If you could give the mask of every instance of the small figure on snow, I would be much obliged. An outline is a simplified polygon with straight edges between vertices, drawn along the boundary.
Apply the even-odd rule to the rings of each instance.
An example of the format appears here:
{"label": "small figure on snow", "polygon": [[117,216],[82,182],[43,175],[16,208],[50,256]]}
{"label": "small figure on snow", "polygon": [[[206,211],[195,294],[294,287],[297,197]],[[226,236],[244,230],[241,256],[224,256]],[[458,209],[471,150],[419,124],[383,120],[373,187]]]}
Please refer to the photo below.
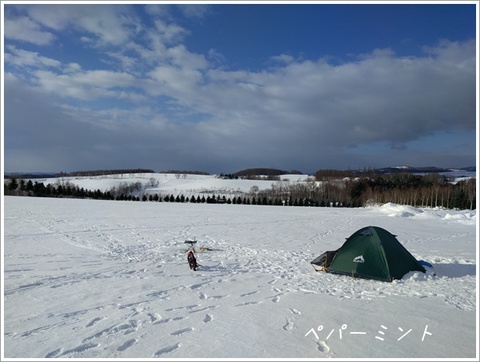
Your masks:
{"label": "small figure on snow", "polygon": [[192,268],[195,272],[197,268],[197,264],[195,256],[193,250],[191,250],[188,252],[187,259],[191,270]]}

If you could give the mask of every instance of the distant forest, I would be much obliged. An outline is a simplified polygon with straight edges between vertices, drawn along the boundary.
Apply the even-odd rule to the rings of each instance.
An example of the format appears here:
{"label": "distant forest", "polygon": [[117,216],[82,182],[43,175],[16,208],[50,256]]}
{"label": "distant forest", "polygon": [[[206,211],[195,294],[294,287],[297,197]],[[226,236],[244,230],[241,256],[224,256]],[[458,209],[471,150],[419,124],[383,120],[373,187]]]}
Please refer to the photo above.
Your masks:
{"label": "distant forest", "polygon": [[[387,174],[365,173],[357,177],[345,171],[323,170],[316,173],[315,179],[299,183],[292,183],[273,174],[271,189],[261,190],[255,186],[247,193],[236,192],[228,197],[213,194],[192,196],[165,194],[150,194],[147,189],[153,184],[142,185],[139,181],[129,184],[125,183],[108,191],[94,190],[86,190],[66,181],[59,181],[55,184],[47,184],[29,179],[12,177],[4,183],[4,195],[55,197],[65,197],[95,199],[164,202],[218,203],[225,204],[238,204],[319,207],[362,207],[375,204],[393,203],[418,207],[441,207],[449,209],[476,209],[476,179],[472,178],[453,183],[445,176],[434,173],[423,175],[401,172]],[[235,175],[219,175],[223,178],[239,177]]]}
{"label": "distant forest", "polygon": [[124,169],[102,170],[76,171],[67,173],[68,172],[50,173],[16,173],[5,175],[5,178],[16,178],[31,179],[46,178],[69,177],[87,177],[107,175],[125,174],[144,173],[155,173],[155,171],[148,169],[136,168],[138,169]]}
{"label": "distant forest", "polygon": [[255,179],[266,178],[275,179],[275,175],[278,180],[281,175],[290,174],[304,174],[300,171],[296,170],[289,171],[277,169],[269,168],[249,168],[251,169],[240,170],[232,175],[239,178],[250,179]]}

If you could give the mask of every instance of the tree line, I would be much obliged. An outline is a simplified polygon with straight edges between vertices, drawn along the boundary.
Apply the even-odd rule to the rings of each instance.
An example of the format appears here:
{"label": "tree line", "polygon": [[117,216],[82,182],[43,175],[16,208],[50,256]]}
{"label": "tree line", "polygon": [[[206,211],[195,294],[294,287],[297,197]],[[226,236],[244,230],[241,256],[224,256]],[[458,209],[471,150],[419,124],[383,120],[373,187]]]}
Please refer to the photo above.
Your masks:
{"label": "tree line", "polygon": [[158,186],[153,178],[145,185],[138,181],[130,184],[124,183],[107,191],[83,189],[67,181],[58,181],[54,184],[45,185],[41,182],[14,178],[10,178],[4,185],[4,195],[55,197],[64,197],[111,200],[207,203],[260,205],[336,207],[363,207],[373,204],[383,204],[389,202],[417,207],[440,207],[450,209],[476,209],[476,179],[472,178],[453,183],[446,177],[438,174],[429,174],[424,176],[407,173],[390,174],[372,175],[368,177],[336,179],[325,181],[312,180],[300,183],[280,180],[273,182],[270,189],[262,190],[254,186],[246,193],[237,192],[232,195],[194,195],[152,194],[148,193],[148,188]]}
{"label": "tree line", "polygon": [[476,209],[476,178],[470,178],[454,183],[445,176],[438,174],[416,175],[408,173],[397,173],[393,174],[376,175],[372,177],[364,178],[353,181],[347,181],[346,186],[347,196],[353,206],[362,206],[369,202],[378,203],[392,202],[392,203],[424,207],[441,207],[449,209],[455,208],[460,209]]}
{"label": "tree line", "polygon": [[76,171],[68,173],[64,172],[60,172],[57,177],[85,177],[98,176],[109,175],[126,174],[149,173],[153,173],[156,172],[150,169],[139,168],[134,169],[122,169],[102,170],[98,170]]}

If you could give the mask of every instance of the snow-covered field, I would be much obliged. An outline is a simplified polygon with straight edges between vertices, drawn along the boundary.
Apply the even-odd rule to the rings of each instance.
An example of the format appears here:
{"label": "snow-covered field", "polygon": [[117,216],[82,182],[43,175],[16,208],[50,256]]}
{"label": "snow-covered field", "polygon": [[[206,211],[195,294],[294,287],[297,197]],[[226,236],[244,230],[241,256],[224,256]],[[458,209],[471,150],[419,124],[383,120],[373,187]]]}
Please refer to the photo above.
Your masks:
{"label": "snow-covered field", "polygon": [[[245,358],[478,358],[477,337],[477,267],[476,212],[465,210],[420,209],[392,204],[361,209],[107,201],[21,197],[4,197],[3,260],[3,333],[2,359],[17,358],[206,358],[210,359]],[[435,265],[437,276],[413,273],[391,283],[359,279],[313,271],[310,261],[324,251],[337,249],[356,230],[369,224],[390,230],[417,259],[428,261]],[[206,247],[212,250],[196,253],[201,269],[193,273],[187,266],[185,239],[198,239],[197,248]]]}
{"label": "snow-covered field", "polygon": [[280,175],[280,180],[276,181],[264,179],[253,180],[241,179],[223,179],[215,175],[178,174],[170,173],[145,173],[141,174],[123,174],[107,175],[87,177],[65,177],[41,179],[34,180],[45,184],[70,183],[82,188],[89,190],[99,190],[103,192],[109,191],[114,187],[117,189],[124,185],[130,185],[138,182],[141,186],[141,190],[136,191],[136,195],[147,194],[172,195],[176,196],[182,194],[186,197],[206,195],[225,196],[248,193],[253,187],[259,190],[271,189],[274,184],[291,185],[298,183],[304,183],[308,180],[314,180],[314,176],[295,174]]}

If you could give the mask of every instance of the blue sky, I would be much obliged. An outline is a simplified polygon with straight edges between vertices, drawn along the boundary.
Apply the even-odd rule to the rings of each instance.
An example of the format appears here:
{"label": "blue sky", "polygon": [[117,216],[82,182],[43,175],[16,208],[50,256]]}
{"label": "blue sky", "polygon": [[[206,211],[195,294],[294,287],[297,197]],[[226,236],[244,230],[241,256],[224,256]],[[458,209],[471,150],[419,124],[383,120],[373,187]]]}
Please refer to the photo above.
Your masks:
{"label": "blue sky", "polygon": [[432,3],[424,4],[350,4],[346,3],[208,4],[125,3],[111,4],[15,4],[3,1],[3,86],[4,172],[66,171],[126,168],[149,168],[156,171],[175,170],[199,170],[214,173],[227,173],[253,167],[268,167],[312,173],[320,169],[350,169],[401,165],[449,167],[463,167],[476,165],[476,45],[477,8],[474,1],[461,4]]}

